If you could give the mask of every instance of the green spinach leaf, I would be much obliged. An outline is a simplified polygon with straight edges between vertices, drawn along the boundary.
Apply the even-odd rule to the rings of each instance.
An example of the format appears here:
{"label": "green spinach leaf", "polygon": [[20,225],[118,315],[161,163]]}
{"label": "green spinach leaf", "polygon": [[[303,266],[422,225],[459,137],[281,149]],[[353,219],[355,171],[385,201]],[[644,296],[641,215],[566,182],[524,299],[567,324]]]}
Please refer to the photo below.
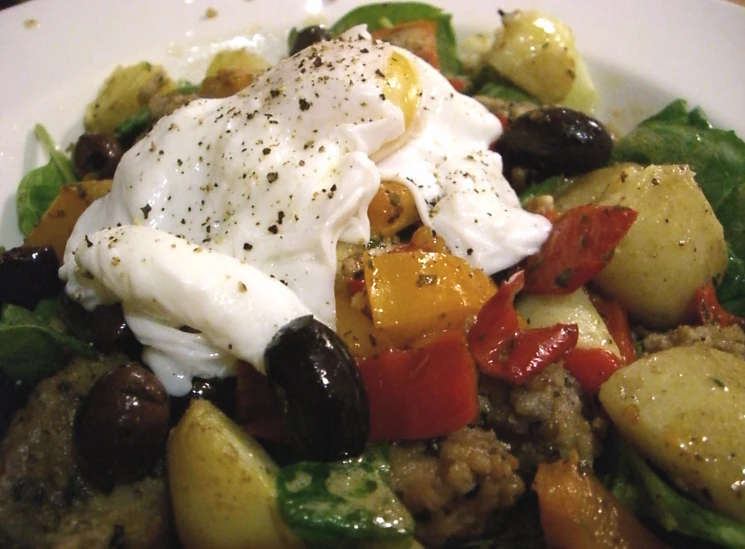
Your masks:
{"label": "green spinach leaf", "polygon": [[720,284],[717,291],[720,301],[732,312],[741,316],[745,315],[745,287],[742,283],[742,262],[745,258],[745,157],[745,143],[734,132],[712,128],[703,111],[697,108],[689,111],[685,101],[677,100],[669,105],[658,114],[646,120],[616,144],[612,159],[615,163],[629,161],[644,164],[688,164],[696,174],[696,180],[713,208],[724,229],[726,239],[730,248],[730,259],[728,270],[732,271]]}
{"label": "green spinach leaf", "polygon": [[57,149],[46,129],[37,123],[34,130],[36,136],[50,157],[48,164],[30,171],[23,177],[18,187],[16,197],[16,205],[19,228],[25,237],[38,223],[43,215],[58,195],[62,187],[77,180],[74,174],[71,162],[66,156]]}
{"label": "green spinach leaf", "polygon": [[435,22],[437,26],[437,50],[442,73],[449,75],[457,75],[461,73],[461,66],[457,53],[456,38],[451,22],[451,15],[441,9],[426,3],[416,2],[384,2],[364,5],[350,11],[332,26],[331,30],[334,35],[338,35],[352,27],[365,23],[370,32],[402,23],[420,20],[427,20]]}
{"label": "green spinach leaf", "polygon": [[97,353],[87,344],[71,336],[62,333],[53,328],[53,323],[56,318],[57,307],[56,300],[46,300],[39,303],[35,312],[15,305],[5,305],[2,310],[2,317],[0,321],[0,370],[13,378],[33,383],[56,372],[65,366],[72,353],[92,359]]}
{"label": "green spinach leaf", "polygon": [[393,543],[410,540],[413,534],[414,520],[386,483],[390,468],[384,446],[372,446],[359,458],[330,463],[300,462],[281,469],[277,480],[279,508],[283,519],[308,547],[359,547],[367,542]]}

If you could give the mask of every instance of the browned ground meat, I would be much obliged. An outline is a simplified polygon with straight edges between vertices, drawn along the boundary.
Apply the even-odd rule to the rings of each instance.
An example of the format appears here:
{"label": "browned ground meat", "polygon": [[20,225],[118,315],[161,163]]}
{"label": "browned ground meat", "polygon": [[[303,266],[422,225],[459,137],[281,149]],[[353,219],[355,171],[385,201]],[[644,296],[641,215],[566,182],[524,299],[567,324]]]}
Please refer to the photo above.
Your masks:
{"label": "browned ground meat", "polygon": [[522,385],[513,387],[504,382],[484,376],[480,382],[480,391],[482,395],[482,415],[486,425],[493,428],[499,438],[509,442],[520,461],[521,472],[530,476],[539,462],[567,458],[571,449],[576,449],[582,461],[591,462],[600,450],[599,432],[603,423],[597,419],[588,419],[582,397],[582,391],[577,381],[556,363]]}
{"label": "browned ground meat", "polygon": [[417,521],[416,538],[427,547],[443,546],[448,541],[478,536],[492,529],[500,511],[512,506],[525,490],[523,480],[515,473],[519,462],[509,452],[509,447],[498,440],[492,431],[479,428],[464,428],[436,442],[420,441],[393,445],[390,450],[391,468],[390,484]]}
{"label": "browned ground meat", "polygon": [[742,328],[736,325],[723,328],[716,325],[695,326],[687,326],[683,325],[664,333],[652,333],[643,338],[643,345],[646,352],[653,353],[674,347],[700,345],[708,346],[734,355],[745,360],[745,333]]}
{"label": "browned ground meat", "polygon": [[163,478],[148,478],[130,485],[117,487],[109,494],[98,492],[81,476],[76,460],[72,432],[75,414],[83,398],[101,375],[125,359],[121,357],[113,357],[104,361],[74,360],[70,366],[58,374],[42,381],[33,392],[25,409],[19,410],[0,446],[0,545],[3,549],[20,548],[104,548],[109,547],[126,548],[169,547],[172,538],[166,485]]}

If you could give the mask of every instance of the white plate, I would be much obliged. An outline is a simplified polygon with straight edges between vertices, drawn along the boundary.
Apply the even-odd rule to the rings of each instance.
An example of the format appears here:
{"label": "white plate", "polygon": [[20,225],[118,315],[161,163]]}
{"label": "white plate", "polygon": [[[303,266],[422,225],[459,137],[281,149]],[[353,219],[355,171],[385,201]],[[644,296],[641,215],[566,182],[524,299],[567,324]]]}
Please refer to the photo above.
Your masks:
{"label": "white plate", "polygon": [[[166,64],[174,77],[196,75],[210,52],[232,38],[249,42],[260,51],[277,53],[284,45],[288,27],[305,24],[320,13],[331,22],[360,2],[347,0],[309,0],[37,0],[0,12],[0,244],[13,245],[20,243],[13,197],[17,183],[26,171],[46,161],[31,133],[34,123],[42,122],[58,142],[67,147],[79,135],[83,111],[113,67],[145,59]],[[745,137],[745,64],[741,56],[745,29],[745,9],[721,0],[529,0],[502,0],[498,3],[481,0],[435,0],[452,13],[458,34],[492,30],[499,24],[498,9],[538,7],[561,18],[573,28],[579,48],[602,95],[599,118],[612,121],[616,128],[627,129],[674,98],[683,97],[704,108],[716,125],[732,128]],[[207,17],[208,9],[215,9],[217,17]]]}

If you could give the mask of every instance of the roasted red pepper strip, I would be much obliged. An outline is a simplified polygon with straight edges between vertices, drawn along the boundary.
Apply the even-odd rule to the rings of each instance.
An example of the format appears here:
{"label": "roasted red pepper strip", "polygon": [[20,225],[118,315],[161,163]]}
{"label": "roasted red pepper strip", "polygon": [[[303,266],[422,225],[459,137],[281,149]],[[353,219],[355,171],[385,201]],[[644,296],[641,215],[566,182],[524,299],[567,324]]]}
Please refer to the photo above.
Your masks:
{"label": "roasted red pepper strip", "polygon": [[594,348],[590,349],[582,348],[575,348],[563,359],[564,367],[580,384],[586,393],[595,394],[603,383],[616,371],[625,365],[620,358],[607,349]]}
{"label": "roasted red pepper strip", "polygon": [[522,289],[524,282],[524,271],[519,271],[500,286],[496,294],[489,299],[480,310],[475,323],[468,333],[468,340],[470,351],[477,363],[482,369],[493,364],[501,364],[508,354],[508,345],[519,329],[519,319],[513,305],[516,294]]}
{"label": "roasted red pepper strip", "polygon": [[625,311],[617,300],[610,298],[591,294],[591,299],[593,304],[602,317],[608,329],[610,334],[620,351],[623,365],[628,365],[637,359],[636,350],[628,321],[627,315]]}
{"label": "roasted red pepper strip", "polygon": [[578,338],[578,328],[576,324],[558,324],[550,327],[534,329],[518,332],[511,343],[508,357],[506,361],[496,366],[496,370],[493,370],[494,365],[482,366],[482,371],[486,374],[504,378],[516,384],[520,384],[562,358],[576,346]]}
{"label": "roasted red pepper strip", "polygon": [[629,208],[617,206],[583,205],[567,211],[556,221],[548,238],[537,254],[526,259],[525,291],[533,293],[560,294],[568,294],[578,289],[602,271],[612,258],[615,248],[627,233],[637,216],[637,212]]}
{"label": "roasted red pepper strip", "polygon": [[513,305],[514,298],[523,286],[524,273],[519,271],[503,284],[498,291],[482,308],[473,327],[468,334],[469,348],[481,370],[485,374],[501,378],[518,385],[560,359],[575,347],[578,339],[578,329],[576,325],[558,325],[532,330],[520,330],[518,316]]}
{"label": "roasted red pepper strip", "polygon": [[712,284],[709,284],[697,290],[692,301],[692,305],[695,309],[697,317],[702,325],[711,324],[716,324],[722,327],[734,325],[739,325],[745,329],[745,319],[732,314],[726,311],[720,304],[716,296],[716,292]]}
{"label": "roasted red pepper strip", "polygon": [[357,362],[367,390],[370,409],[370,441],[420,439],[444,435],[456,431],[474,420],[478,412],[477,373],[462,332],[448,332],[420,348],[408,350],[392,350],[375,357],[363,359]]}

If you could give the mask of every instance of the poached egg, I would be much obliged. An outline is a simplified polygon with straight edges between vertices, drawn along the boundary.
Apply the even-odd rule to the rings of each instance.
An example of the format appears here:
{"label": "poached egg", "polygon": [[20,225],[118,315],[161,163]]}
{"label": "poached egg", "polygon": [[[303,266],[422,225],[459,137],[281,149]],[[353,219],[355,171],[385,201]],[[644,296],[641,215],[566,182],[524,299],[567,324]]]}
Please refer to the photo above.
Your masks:
{"label": "poached egg", "polygon": [[263,350],[280,327],[295,318],[309,313],[332,328],[335,324],[334,285],[337,243],[364,244],[371,237],[367,210],[382,181],[398,181],[412,190],[421,220],[441,235],[455,254],[490,273],[512,266],[537,251],[551,230],[548,220],[523,210],[516,195],[502,175],[501,157],[487,148],[502,133],[499,121],[476,101],[455,91],[442,74],[406,50],[372,40],[364,27],[356,27],[335,40],[318,43],[282,61],[257,78],[250,87],[227,99],[197,99],[158,122],[152,131],[122,157],[110,194],[93,203],[81,216],[67,244],[61,273],[68,294],[88,308],[120,301],[129,326],[144,346],[143,358],[174,396],[188,393],[193,377],[231,376],[236,360],[246,360],[263,371]]}

